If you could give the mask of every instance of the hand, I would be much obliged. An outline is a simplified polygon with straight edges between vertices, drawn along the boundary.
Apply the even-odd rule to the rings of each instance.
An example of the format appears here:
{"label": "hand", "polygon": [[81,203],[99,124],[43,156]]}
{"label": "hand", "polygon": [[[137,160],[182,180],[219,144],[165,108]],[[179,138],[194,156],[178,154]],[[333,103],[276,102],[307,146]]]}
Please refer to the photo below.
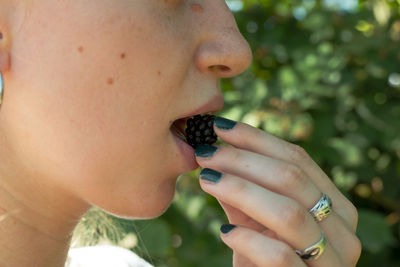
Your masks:
{"label": "hand", "polygon": [[[235,123],[222,118],[216,118],[214,128],[218,136],[227,143],[233,146],[203,146],[196,149],[196,157],[200,166],[219,172],[222,176],[218,182],[207,181],[203,170],[200,181],[202,189],[217,198],[226,213],[230,223],[236,226],[226,234],[221,233],[221,238],[234,251],[233,262],[235,267],[265,266],[355,266],[361,252],[361,243],[355,234],[358,217],[357,210],[351,202],[345,198],[326,175],[301,147],[287,142],[260,130],[243,123]],[[328,194],[332,201],[332,212],[318,224],[308,211],[319,201],[322,193]],[[320,239],[322,229],[327,241],[324,253],[317,259],[304,260],[294,251],[305,249]],[[222,126],[234,127],[231,129],[218,129]]]}

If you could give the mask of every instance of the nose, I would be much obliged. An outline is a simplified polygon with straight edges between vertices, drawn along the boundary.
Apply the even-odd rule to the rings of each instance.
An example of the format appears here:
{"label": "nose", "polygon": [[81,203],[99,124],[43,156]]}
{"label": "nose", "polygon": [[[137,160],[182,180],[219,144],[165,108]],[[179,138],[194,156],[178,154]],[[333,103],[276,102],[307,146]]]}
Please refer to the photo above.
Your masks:
{"label": "nose", "polygon": [[223,78],[228,78],[236,76],[246,70],[250,65],[253,58],[251,49],[248,43],[238,29],[235,19],[232,13],[224,0],[220,1],[210,0],[208,8],[208,14],[202,25],[202,39],[201,43],[198,47],[195,57],[196,66],[201,72]]}

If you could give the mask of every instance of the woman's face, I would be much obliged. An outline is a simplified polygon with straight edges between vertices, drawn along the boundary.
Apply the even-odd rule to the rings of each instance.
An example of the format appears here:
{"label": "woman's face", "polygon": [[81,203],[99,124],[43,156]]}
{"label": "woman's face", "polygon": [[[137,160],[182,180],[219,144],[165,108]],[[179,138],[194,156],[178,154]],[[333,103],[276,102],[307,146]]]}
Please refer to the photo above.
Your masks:
{"label": "woman's face", "polygon": [[5,75],[5,92],[0,114],[0,128],[6,135],[13,152],[10,156],[20,164],[19,168],[24,175],[39,178],[38,184],[65,189],[86,201],[119,216],[141,218],[149,218],[160,215],[169,206],[174,194],[176,179],[179,175],[196,168],[192,149],[177,139],[171,130],[171,125],[175,120],[196,114],[219,110],[223,104],[219,86],[221,78],[235,76],[249,67],[252,58],[250,48],[239,32],[233,17],[224,0],[80,0],[64,1],[43,0],[34,1],[25,20],[22,8],[11,20],[15,22],[11,38],[11,68]]}

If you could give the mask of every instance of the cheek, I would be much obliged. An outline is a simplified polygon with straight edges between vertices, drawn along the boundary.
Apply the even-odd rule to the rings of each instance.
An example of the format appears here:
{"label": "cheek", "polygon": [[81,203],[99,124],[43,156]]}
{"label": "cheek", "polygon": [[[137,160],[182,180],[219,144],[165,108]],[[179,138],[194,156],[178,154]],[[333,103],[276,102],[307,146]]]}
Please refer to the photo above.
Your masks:
{"label": "cheek", "polygon": [[[32,12],[29,25],[25,27],[20,39],[15,42],[19,57],[13,64],[14,72],[19,75],[14,88],[20,88],[8,93],[9,107],[2,107],[11,112],[9,130],[16,148],[20,153],[27,170],[36,170],[49,179],[55,179],[63,186],[69,188],[92,203],[121,215],[127,209],[131,215],[135,209],[145,216],[161,212],[172,199],[176,176],[161,183],[160,177],[168,176],[169,164],[164,155],[167,149],[160,133],[167,134],[158,121],[167,120],[165,110],[169,110],[174,99],[174,82],[163,77],[180,82],[180,76],[160,70],[172,71],[182,62],[170,55],[173,42],[163,42],[152,35],[158,25],[148,17],[135,14],[121,18],[125,11],[101,18],[92,16],[91,11],[80,18],[78,13],[73,21],[65,16],[70,13],[60,10],[52,12],[54,23],[49,23],[43,14]],[[146,215],[146,200],[153,206]],[[120,201],[121,197],[127,201]]]}
{"label": "cheek", "polygon": [[[63,109],[64,105],[58,109],[54,107],[42,113],[38,107],[18,105],[14,107],[19,110],[21,116],[14,117],[19,123],[10,123],[9,131],[14,140],[14,145],[26,170],[30,172],[40,173],[43,179],[48,179],[90,203],[121,216],[151,217],[160,214],[169,204],[173,197],[176,176],[172,175],[168,177],[168,162],[165,158],[165,153],[162,139],[140,127],[140,123],[127,125],[128,120],[108,119],[101,116],[101,111],[98,117],[83,113],[79,108]],[[68,100],[64,104],[72,104]],[[76,112],[82,116],[73,115]]]}
{"label": "cheek", "polygon": [[[133,118],[142,117],[146,113],[141,104],[150,102],[152,92],[143,95],[143,88],[155,88],[151,83],[134,85],[133,81],[144,76],[143,80],[150,80],[143,71],[144,66],[139,64],[129,64],[134,61],[131,44],[135,48],[140,45],[116,36],[115,32],[127,36],[128,25],[125,20],[125,30],[121,30],[121,25],[114,21],[116,17],[111,14],[102,19],[93,15],[97,9],[82,5],[76,7],[75,14],[69,5],[64,6],[69,12],[53,9],[58,5],[50,6],[42,5],[44,11],[51,10],[54,17],[49,18],[38,11],[31,13],[30,24],[26,26],[20,40],[16,40],[18,54],[13,65],[14,70],[18,75],[18,83],[15,87],[20,89],[14,94],[15,101],[20,103],[21,112],[26,112],[24,119],[30,122],[31,127],[30,131],[35,131],[37,136],[44,137],[43,143],[54,143],[58,140],[65,140],[64,144],[59,144],[60,150],[66,150],[65,154],[71,153],[75,149],[74,143],[83,150],[87,147],[94,146],[95,141],[100,147],[110,147],[110,143],[114,142],[111,137],[126,141],[126,136],[133,134],[133,128],[140,128],[139,121],[136,126]],[[65,14],[73,15],[74,20],[68,19]],[[84,13],[77,12],[86,7],[88,11]],[[105,12],[101,10],[97,10],[101,15]],[[29,104],[29,108],[25,106],[24,101]],[[136,32],[129,28],[131,34]],[[138,62],[146,62],[141,58]],[[92,4],[97,1],[87,1]]]}

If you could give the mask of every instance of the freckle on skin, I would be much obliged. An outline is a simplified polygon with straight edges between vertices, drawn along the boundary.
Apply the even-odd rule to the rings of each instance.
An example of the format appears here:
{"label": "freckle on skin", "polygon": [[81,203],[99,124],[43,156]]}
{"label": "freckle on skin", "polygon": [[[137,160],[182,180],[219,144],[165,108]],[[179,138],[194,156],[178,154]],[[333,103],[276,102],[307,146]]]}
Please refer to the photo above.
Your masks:
{"label": "freckle on skin", "polygon": [[191,8],[193,12],[198,13],[200,14],[204,12],[204,8],[199,4],[197,3],[193,3],[192,5],[191,3]]}
{"label": "freckle on skin", "polygon": [[161,71],[158,71],[158,75],[161,76]]}
{"label": "freckle on skin", "polygon": [[123,52],[120,57],[122,58],[120,59],[124,59],[126,56],[125,52],[124,54]]}
{"label": "freckle on skin", "polygon": [[83,51],[83,47],[81,45],[78,49],[78,50],[81,54]]}
{"label": "freckle on skin", "polygon": [[108,84],[111,85],[114,83],[114,79],[113,78],[109,78],[107,81]]}

